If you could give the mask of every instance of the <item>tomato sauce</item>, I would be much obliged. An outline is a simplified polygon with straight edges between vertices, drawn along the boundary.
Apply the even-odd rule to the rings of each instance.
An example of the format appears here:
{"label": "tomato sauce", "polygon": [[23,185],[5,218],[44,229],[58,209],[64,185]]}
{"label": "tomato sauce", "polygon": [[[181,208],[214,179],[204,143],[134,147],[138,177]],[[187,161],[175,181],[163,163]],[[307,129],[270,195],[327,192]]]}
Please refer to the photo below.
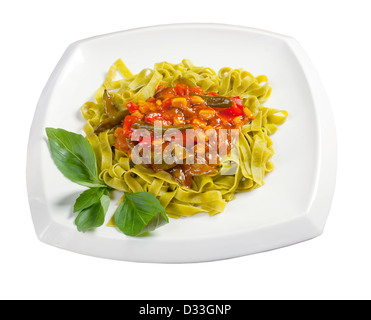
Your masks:
{"label": "tomato sauce", "polygon": [[[243,125],[255,118],[248,108],[244,108],[240,97],[223,97],[214,92],[204,93],[201,87],[191,88],[184,84],[179,83],[173,87],[159,86],[154,96],[145,101],[129,102],[126,106],[130,113],[123,121],[123,126],[115,129],[115,148],[126,152],[130,155],[131,150],[138,142],[131,141],[131,136],[134,130],[138,128],[148,129],[155,124],[160,123],[165,129],[173,128],[181,130],[185,149],[189,139],[196,143],[193,147],[196,157],[204,160],[199,163],[189,164],[184,161],[184,163],[156,164],[146,164],[155,171],[164,170],[168,172],[183,186],[190,187],[194,176],[217,174],[218,161],[210,161],[210,150],[211,146],[208,132],[217,133],[220,128],[230,133],[232,128],[240,130]],[[152,144],[156,143],[162,145],[163,150],[170,143],[166,141],[154,141],[153,132],[150,137],[143,138],[139,143]],[[189,127],[197,131],[197,137],[203,136],[202,144],[194,136],[186,134]],[[229,151],[234,143],[229,136],[221,142]]]}

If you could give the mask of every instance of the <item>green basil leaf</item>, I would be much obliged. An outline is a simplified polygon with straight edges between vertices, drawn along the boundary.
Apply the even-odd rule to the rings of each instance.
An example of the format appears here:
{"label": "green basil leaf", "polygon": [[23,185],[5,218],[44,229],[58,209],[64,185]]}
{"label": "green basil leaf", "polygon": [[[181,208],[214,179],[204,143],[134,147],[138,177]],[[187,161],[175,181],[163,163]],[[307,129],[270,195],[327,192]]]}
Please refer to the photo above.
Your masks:
{"label": "green basil leaf", "polygon": [[97,201],[90,206],[82,210],[77,217],[75,221],[78,231],[85,232],[101,226],[104,222],[106,213],[108,209],[110,201],[109,194],[108,196],[105,192]]}
{"label": "green basil leaf", "polygon": [[124,199],[115,212],[114,217],[115,223],[121,232],[129,236],[136,236],[148,231],[152,231],[169,222],[169,220],[164,209],[158,199],[153,194],[145,192],[139,192],[137,193],[125,193]]}
{"label": "green basil leaf", "polygon": [[50,128],[46,128],[51,154],[52,157],[57,167],[65,177],[74,182],[87,187],[97,187],[105,185],[98,179],[96,158],[92,147],[86,139],[81,135],[61,129]]}
{"label": "green basil leaf", "polygon": [[105,192],[108,192],[106,187],[97,187],[96,188],[92,188],[88,189],[81,193],[79,197],[77,198],[74,207],[74,211],[72,212],[78,212],[89,207],[98,201]]}

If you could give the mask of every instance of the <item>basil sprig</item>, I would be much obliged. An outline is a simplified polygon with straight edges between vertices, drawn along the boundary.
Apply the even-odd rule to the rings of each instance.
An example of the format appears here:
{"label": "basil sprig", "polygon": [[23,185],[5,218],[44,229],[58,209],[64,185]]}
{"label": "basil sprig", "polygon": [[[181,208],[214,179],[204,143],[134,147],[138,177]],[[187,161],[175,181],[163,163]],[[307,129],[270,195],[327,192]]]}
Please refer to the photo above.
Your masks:
{"label": "basil sprig", "polygon": [[[111,188],[98,178],[97,162],[93,148],[83,136],[63,129],[46,128],[51,155],[57,167],[65,177],[74,182],[89,188],[80,194],[74,205],[74,212],[78,214],[75,223],[79,232],[85,232],[94,229],[103,225],[110,203],[110,199],[109,192]],[[114,214],[114,219],[117,226],[120,231],[129,236],[136,236],[148,231],[152,231],[169,222],[168,218],[163,207],[157,198],[151,194],[146,192],[140,192],[136,193],[126,193],[123,200],[117,209]]]}
{"label": "basil sprig", "polygon": [[115,212],[114,219],[116,226],[125,234],[131,236],[136,236],[148,231],[152,231],[169,222],[168,218],[164,209],[158,199],[153,194],[146,192],[138,192],[136,193],[126,193],[123,200]]}
{"label": "basil sprig", "polygon": [[105,184],[98,179],[96,159],[93,149],[87,140],[81,135],[67,131],[62,129],[46,128],[46,132],[48,137],[51,154],[54,161],[58,169],[70,180],[81,185],[89,187],[95,187],[104,186]]}
{"label": "basil sprig", "polygon": [[91,188],[83,192],[76,200],[74,207],[74,212],[79,212],[79,213],[75,221],[75,223],[79,231],[84,232],[95,228],[103,225],[105,219],[105,215],[108,209],[110,202],[109,190],[105,187],[98,188]]}

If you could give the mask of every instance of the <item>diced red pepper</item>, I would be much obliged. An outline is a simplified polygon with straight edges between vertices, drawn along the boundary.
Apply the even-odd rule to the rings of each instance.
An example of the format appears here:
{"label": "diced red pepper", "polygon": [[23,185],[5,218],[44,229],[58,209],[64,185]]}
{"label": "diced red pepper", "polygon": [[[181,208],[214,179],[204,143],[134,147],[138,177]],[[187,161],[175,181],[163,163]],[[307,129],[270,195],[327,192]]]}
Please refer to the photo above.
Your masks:
{"label": "diced red pepper", "polygon": [[154,113],[149,113],[145,118],[145,122],[149,123],[154,124],[155,121],[162,121],[163,119],[163,115],[160,113],[152,112]]}
{"label": "diced red pepper", "polygon": [[162,106],[167,109],[170,108],[172,103],[172,99],[170,98],[166,98],[163,102]]}
{"label": "diced red pepper", "polygon": [[243,109],[241,109],[241,108],[236,105],[238,104],[233,104],[233,106],[229,108],[232,113],[234,116],[238,116],[243,115]]}
{"label": "diced red pepper", "polygon": [[165,87],[165,85],[158,85],[156,91],[158,91]]}
{"label": "diced red pepper", "polygon": [[214,96],[218,96],[218,93],[214,92],[208,92],[207,95]]}
{"label": "diced red pepper", "polygon": [[135,116],[127,115],[124,120],[122,132],[125,136],[130,138],[132,133],[132,129],[131,128],[132,124],[136,121],[138,121],[138,118],[134,117]]}
{"label": "diced red pepper", "polygon": [[165,114],[154,112],[149,114],[148,114],[145,119],[145,122],[153,124],[155,124],[156,121],[159,121],[163,124],[161,125],[167,126],[172,125],[172,122],[166,119],[164,115]]}
{"label": "diced red pepper", "polygon": [[232,107],[225,109],[221,111],[220,112],[225,115],[229,117],[231,117],[240,116],[244,114],[243,109],[244,108],[240,108],[235,102],[232,106]]}
{"label": "diced red pepper", "polygon": [[232,112],[231,108],[227,108],[227,109],[220,110],[219,112],[224,115],[230,118],[233,118],[234,117],[234,113]]}
{"label": "diced red pepper", "polygon": [[238,96],[234,96],[236,97],[231,97],[231,99],[233,99],[237,106],[238,107],[242,109],[243,109],[243,104],[242,99]]}
{"label": "diced red pepper", "polygon": [[203,95],[204,93],[203,88],[201,87],[192,87],[194,88],[189,88],[189,92],[191,92],[197,94]]}
{"label": "diced red pepper", "polygon": [[133,102],[130,102],[126,104],[127,109],[132,113],[137,110],[138,110],[138,106],[137,104]]}
{"label": "diced red pepper", "polygon": [[174,88],[177,95],[180,96],[189,95],[189,89],[187,85],[182,83],[177,83]]}
{"label": "diced red pepper", "polygon": [[233,106],[222,111],[221,112],[226,115],[230,117],[240,116],[244,114],[243,109],[243,104],[241,99],[239,96],[231,97],[231,99],[234,101]]}

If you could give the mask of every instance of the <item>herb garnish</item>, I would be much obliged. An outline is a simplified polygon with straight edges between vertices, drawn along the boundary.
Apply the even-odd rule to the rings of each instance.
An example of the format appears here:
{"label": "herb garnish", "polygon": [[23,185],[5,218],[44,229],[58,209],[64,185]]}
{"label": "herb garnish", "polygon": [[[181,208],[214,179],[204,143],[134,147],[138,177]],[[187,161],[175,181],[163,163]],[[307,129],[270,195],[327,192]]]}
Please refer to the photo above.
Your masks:
{"label": "herb garnish", "polygon": [[[57,167],[64,176],[73,182],[89,188],[80,194],[74,205],[74,212],[78,214],[75,223],[79,231],[84,232],[94,229],[103,225],[110,202],[109,191],[112,189],[99,179],[98,174],[96,159],[93,148],[83,136],[63,129],[46,128],[51,155]],[[164,209],[158,199],[152,194],[145,192],[139,192],[135,193],[126,193],[123,200],[114,213],[114,220],[119,230],[129,236],[136,236],[148,231],[152,231],[169,222],[169,221]]]}
{"label": "herb garnish", "polygon": [[161,204],[153,194],[146,192],[138,192],[136,193],[125,193],[124,199],[115,212],[114,220],[118,228],[126,235],[135,236],[148,231],[152,231],[161,226],[169,222],[169,221],[164,209]]}

